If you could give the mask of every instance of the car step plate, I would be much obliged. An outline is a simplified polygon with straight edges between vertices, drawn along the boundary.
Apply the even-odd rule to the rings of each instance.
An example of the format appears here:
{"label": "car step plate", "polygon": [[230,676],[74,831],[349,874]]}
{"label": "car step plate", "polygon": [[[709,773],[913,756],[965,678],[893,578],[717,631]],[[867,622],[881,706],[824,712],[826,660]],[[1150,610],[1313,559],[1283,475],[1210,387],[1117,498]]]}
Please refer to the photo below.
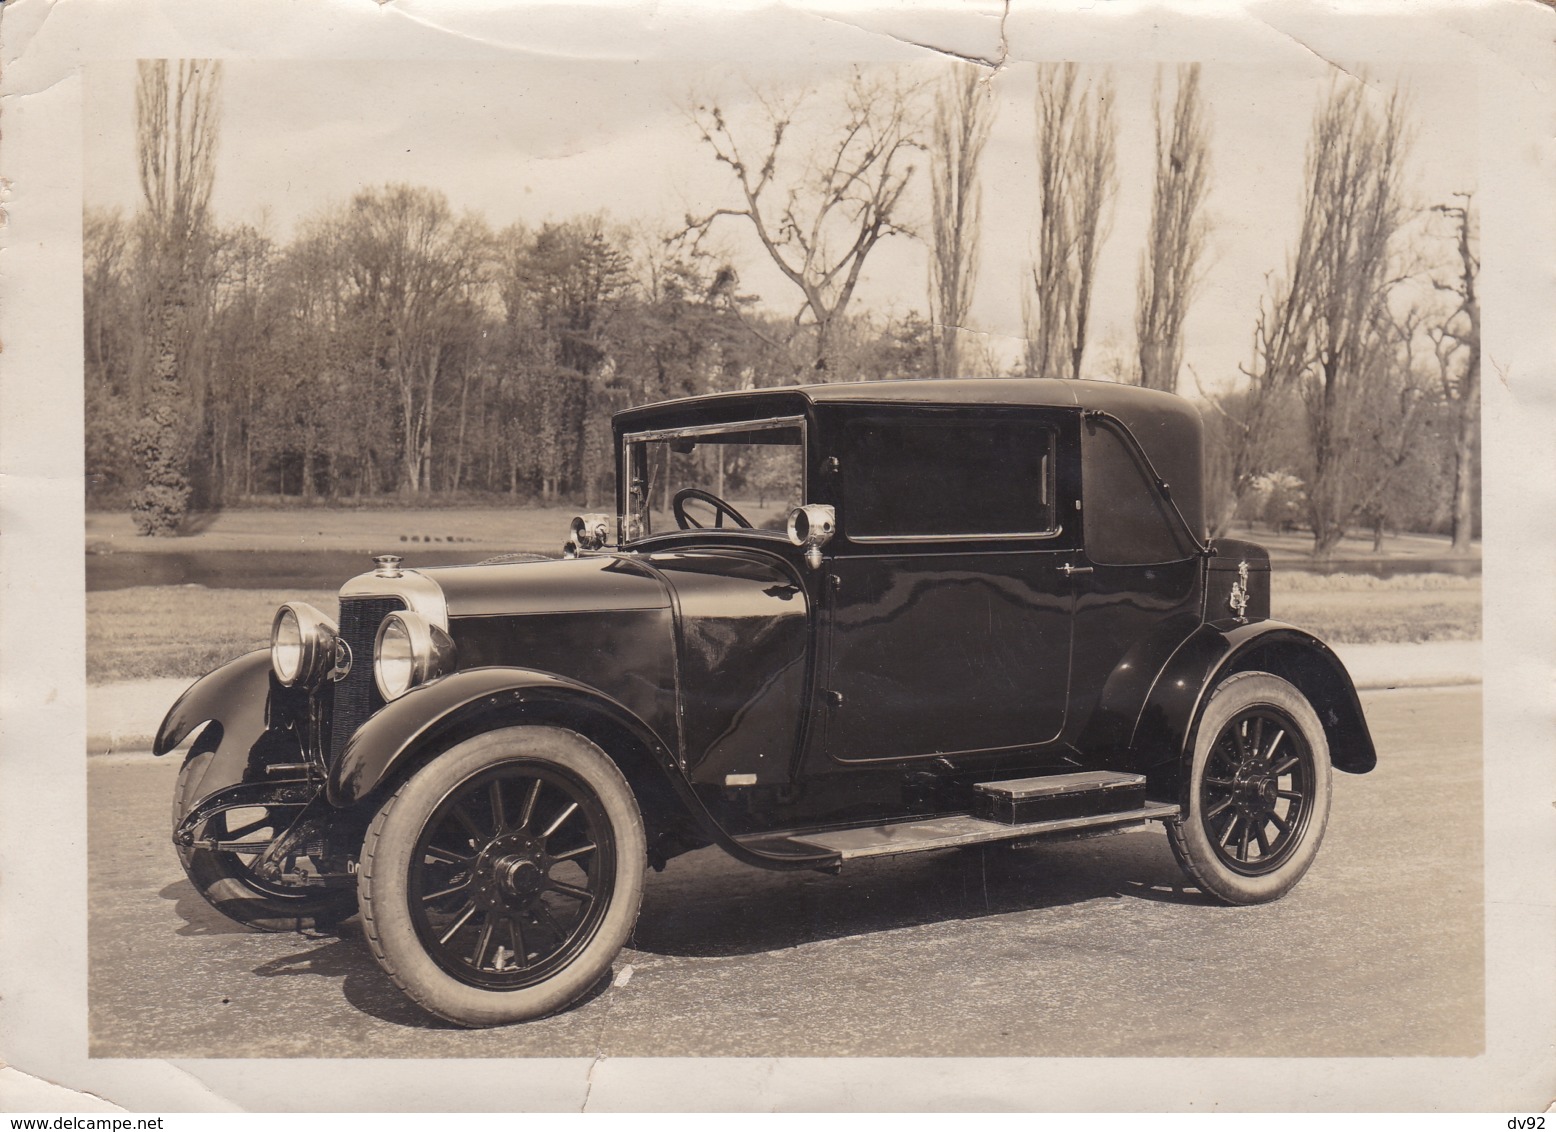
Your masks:
{"label": "car step plate", "polygon": [[1034,821],[1100,815],[1137,809],[1146,803],[1146,779],[1143,775],[1111,771],[1084,771],[1062,774],[980,783],[976,785],[972,813],[978,817],[1010,824],[1020,824]]}
{"label": "car step plate", "polygon": [[843,860],[894,855],[989,842],[1012,840],[1154,820],[1164,820],[1177,816],[1178,806],[1168,803],[1148,803],[1140,807],[1121,812],[1011,824],[964,815],[958,815],[825,832],[789,834],[787,841],[837,854]]}

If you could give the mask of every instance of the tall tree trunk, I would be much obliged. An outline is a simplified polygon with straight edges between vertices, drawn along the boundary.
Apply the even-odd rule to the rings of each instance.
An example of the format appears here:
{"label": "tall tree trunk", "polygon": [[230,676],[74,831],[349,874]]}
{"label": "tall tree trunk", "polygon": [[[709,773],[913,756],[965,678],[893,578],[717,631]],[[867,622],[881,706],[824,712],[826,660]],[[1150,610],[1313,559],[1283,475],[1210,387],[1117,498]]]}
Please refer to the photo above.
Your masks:
{"label": "tall tree trunk", "polygon": [[1452,533],[1452,549],[1455,554],[1468,554],[1472,545],[1475,483],[1475,445],[1478,434],[1479,416],[1478,375],[1479,362],[1477,356],[1473,363],[1476,372],[1473,395],[1465,396],[1458,402],[1454,457],[1454,472],[1451,529]]}
{"label": "tall tree trunk", "polygon": [[962,377],[965,366],[961,346],[973,296],[978,264],[981,206],[978,166],[992,126],[993,104],[979,68],[968,64],[950,77],[937,93],[931,128],[930,300],[936,372],[943,377]]}
{"label": "tall tree trunk", "polygon": [[[1456,554],[1468,553],[1473,535],[1477,439],[1479,430],[1480,328],[1477,286],[1479,264],[1477,215],[1472,194],[1456,193],[1462,205],[1438,205],[1433,208],[1456,222],[1455,240],[1460,263],[1459,278],[1451,285],[1433,281],[1436,289],[1456,295],[1458,307],[1448,314],[1439,330],[1432,336],[1442,374],[1443,397],[1454,405],[1454,474],[1451,499],[1452,547]],[[1463,374],[1455,381],[1451,369],[1460,349],[1467,351]]]}
{"label": "tall tree trunk", "polygon": [[303,429],[303,449],[301,473],[301,495],[306,500],[312,500],[316,492],[314,475],[315,437],[313,428],[305,425]]}
{"label": "tall tree trunk", "polygon": [[1136,325],[1141,385],[1175,393],[1182,352],[1182,329],[1198,278],[1198,264],[1206,241],[1207,223],[1201,208],[1208,190],[1209,133],[1199,88],[1199,64],[1177,68],[1177,89],[1168,120],[1164,120],[1163,80],[1159,70],[1153,94],[1156,170],[1151,224],[1146,251],[1142,254],[1138,276]]}
{"label": "tall tree trunk", "polygon": [[206,238],[219,115],[220,63],[182,60],[171,69],[166,59],[140,61],[136,97],[137,159],[146,212],[154,339],[147,413],[132,435],[132,447],[143,472],[143,485],[132,495],[131,510],[137,529],[144,535],[176,535],[187,513],[191,495],[189,468],[198,408],[193,399],[191,348],[197,321],[193,275],[204,274],[210,247]]}
{"label": "tall tree trunk", "polygon": [[132,499],[131,510],[138,531],[143,535],[169,536],[177,533],[189,508],[190,488],[188,477],[190,446],[187,400],[179,372],[179,333],[182,322],[181,286],[165,281],[163,295],[156,314],[158,330],[153,381],[146,414],[131,440],[145,479]]}
{"label": "tall tree trunk", "polygon": [[454,455],[452,477],[450,487],[456,493],[460,490],[464,467],[470,379],[469,368],[465,369],[462,379],[460,403]]}

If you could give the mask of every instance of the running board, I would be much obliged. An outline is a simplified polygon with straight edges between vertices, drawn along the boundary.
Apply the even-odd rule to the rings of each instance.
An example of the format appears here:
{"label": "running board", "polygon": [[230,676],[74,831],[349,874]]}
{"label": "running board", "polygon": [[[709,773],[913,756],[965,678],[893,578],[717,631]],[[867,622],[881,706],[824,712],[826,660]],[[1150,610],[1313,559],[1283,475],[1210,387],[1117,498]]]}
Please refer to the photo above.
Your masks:
{"label": "running board", "polygon": [[836,854],[838,861],[888,856],[991,842],[1022,840],[1057,834],[1106,829],[1144,823],[1148,820],[1164,821],[1177,817],[1180,810],[1176,804],[1149,802],[1137,808],[1110,813],[1051,819],[1015,824],[982,819],[965,814],[839,830],[762,835],[759,840],[768,842],[781,841],[791,845]]}

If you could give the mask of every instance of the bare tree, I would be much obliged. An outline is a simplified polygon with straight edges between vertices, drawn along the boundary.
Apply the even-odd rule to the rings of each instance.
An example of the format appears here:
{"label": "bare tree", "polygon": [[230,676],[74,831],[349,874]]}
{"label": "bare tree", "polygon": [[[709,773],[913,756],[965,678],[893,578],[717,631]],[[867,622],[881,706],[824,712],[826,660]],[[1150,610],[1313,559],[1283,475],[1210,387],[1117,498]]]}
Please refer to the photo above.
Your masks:
{"label": "bare tree", "polygon": [[1398,281],[1395,243],[1407,215],[1399,185],[1406,146],[1401,101],[1397,91],[1376,107],[1365,83],[1336,80],[1316,113],[1306,161],[1306,193],[1301,231],[1285,277],[1262,306],[1256,325],[1251,387],[1231,471],[1239,494],[1260,468],[1260,446],[1277,413],[1298,395],[1308,429],[1307,504],[1316,557],[1326,557],[1398,472],[1398,438],[1419,423],[1419,401],[1409,343],[1416,327],[1413,314],[1401,321],[1390,309],[1390,297]]}
{"label": "bare tree", "polygon": [[1175,392],[1182,355],[1182,326],[1199,280],[1199,268],[1209,225],[1202,208],[1209,187],[1209,129],[1199,85],[1200,65],[1178,67],[1177,87],[1169,121],[1164,121],[1162,78],[1158,71],[1153,96],[1156,168],[1153,207],[1148,246],[1142,254],[1137,289],[1138,302],[1136,323],[1141,385]]}
{"label": "bare tree", "polygon": [[1401,101],[1397,91],[1376,112],[1362,83],[1335,85],[1315,124],[1310,165],[1310,211],[1317,213],[1311,271],[1315,365],[1303,381],[1313,465],[1308,494],[1315,557],[1326,557],[1367,504],[1366,494],[1384,489],[1386,477],[1356,468],[1387,436],[1369,437],[1366,403],[1383,383],[1395,351],[1388,335],[1395,325],[1388,312],[1389,293],[1398,279],[1393,276],[1395,239],[1406,219],[1399,182],[1405,147]]}
{"label": "bare tree", "polygon": [[399,407],[403,491],[419,495],[430,488],[435,422],[443,385],[456,378],[470,363],[480,311],[478,291],[489,238],[482,223],[472,218],[455,219],[442,193],[401,184],[360,192],[337,222],[349,305],[355,313],[377,370],[389,380]]}
{"label": "bare tree", "polygon": [[1098,251],[1110,228],[1112,203],[1116,188],[1116,129],[1111,78],[1106,72],[1082,84],[1076,63],[1040,66],[1037,79],[1038,249],[1032,272],[1033,289],[1024,309],[1027,321],[1027,371],[1031,376],[1079,378],[1087,339],[1090,303]]}
{"label": "bare tree", "polygon": [[930,135],[931,175],[931,303],[936,371],[943,376],[958,376],[963,370],[961,343],[973,297],[977,271],[981,218],[981,195],[977,170],[993,123],[993,101],[978,67],[966,64],[938,90]]}
{"label": "bare tree", "polygon": [[218,135],[221,66],[219,62],[149,60],[139,64],[136,104],[138,166],[145,207],[142,224],[147,316],[151,339],[146,412],[131,441],[144,478],[141,487],[132,495],[131,510],[139,532],[150,535],[175,535],[184,520],[190,501],[189,465],[193,428],[187,354],[197,310],[197,276],[206,250]]}
{"label": "bare tree", "polygon": [[83,271],[84,361],[88,383],[122,392],[119,387],[127,385],[129,352],[122,339],[135,320],[123,302],[123,295],[130,290],[129,281],[134,272],[131,249],[131,228],[117,210],[107,211],[88,208],[83,215]]}
{"label": "bare tree", "polygon": [[1479,425],[1480,345],[1480,315],[1476,288],[1479,268],[1478,218],[1472,194],[1457,193],[1460,204],[1435,206],[1434,210],[1453,222],[1460,273],[1451,283],[1434,280],[1434,287],[1450,296],[1453,307],[1439,325],[1429,330],[1440,375],[1441,395],[1452,411],[1453,479],[1450,511],[1454,552],[1463,553],[1469,551],[1473,530],[1476,439]]}
{"label": "bare tree", "polygon": [[756,94],[763,118],[760,136],[741,139],[724,108],[717,101],[696,105],[690,113],[701,138],[735,177],[744,207],[719,208],[699,217],[687,215],[683,235],[692,235],[694,249],[722,216],[745,218],[777,268],[800,290],[804,301],[794,320],[797,326],[808,320],[814,331],[813,369],[826,375],[833,334],[855,292],[864,263],[880,239],[905,231],[896,213],[915,168],[905,160],[916,146],[916,123],[906,91],[894,78],[867,78],[856,69],[843,94],[840,121],[827,131],[824,143],[805,147],[807,158],[792,158],[796,117],[806,98],[786,103],[770,95]]}

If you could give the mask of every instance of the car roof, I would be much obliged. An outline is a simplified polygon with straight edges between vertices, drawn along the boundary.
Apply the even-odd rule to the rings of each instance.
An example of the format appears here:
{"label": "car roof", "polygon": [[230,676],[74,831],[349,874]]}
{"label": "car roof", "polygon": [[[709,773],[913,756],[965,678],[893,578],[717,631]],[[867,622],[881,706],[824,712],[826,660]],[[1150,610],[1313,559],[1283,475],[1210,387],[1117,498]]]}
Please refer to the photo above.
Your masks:
{"label": "car roof", "polygon": [[636,418],[660,418],[668,412],[706,409],[727,411],[742,401],[769,404],[779,400],[801,400],[814,404],[871,404],[894,403],[950,406],[991,405],[1098,409],[1111,412],[1123,410],[1132,414],[1154,410],[1170,413],[1193,412],[1192,405],[1172,394],[1108,381],[1006,378],[990,379],[935,379],[840,382],[721,392],[658,402],[626,410],[617,415],[625,422],[636,423]]}
{"label": "car roof", "polygon": [[1203,531],[1203,424],[1197,407],[1185,398],[1166,392],[1099,380],[1021,379],[945,379],[941,378],[815,384],[717,393],[660,402],[618,412],[612,419],[617,435],[690,425],[733,423],[761,418],[807,415],[810,406],[879,406],[892,404],[933,408],[983,406],[1099,410],[1120,419],[1149,456],[1160,476],[1173,485],[1173,497],[1194,531]]}

